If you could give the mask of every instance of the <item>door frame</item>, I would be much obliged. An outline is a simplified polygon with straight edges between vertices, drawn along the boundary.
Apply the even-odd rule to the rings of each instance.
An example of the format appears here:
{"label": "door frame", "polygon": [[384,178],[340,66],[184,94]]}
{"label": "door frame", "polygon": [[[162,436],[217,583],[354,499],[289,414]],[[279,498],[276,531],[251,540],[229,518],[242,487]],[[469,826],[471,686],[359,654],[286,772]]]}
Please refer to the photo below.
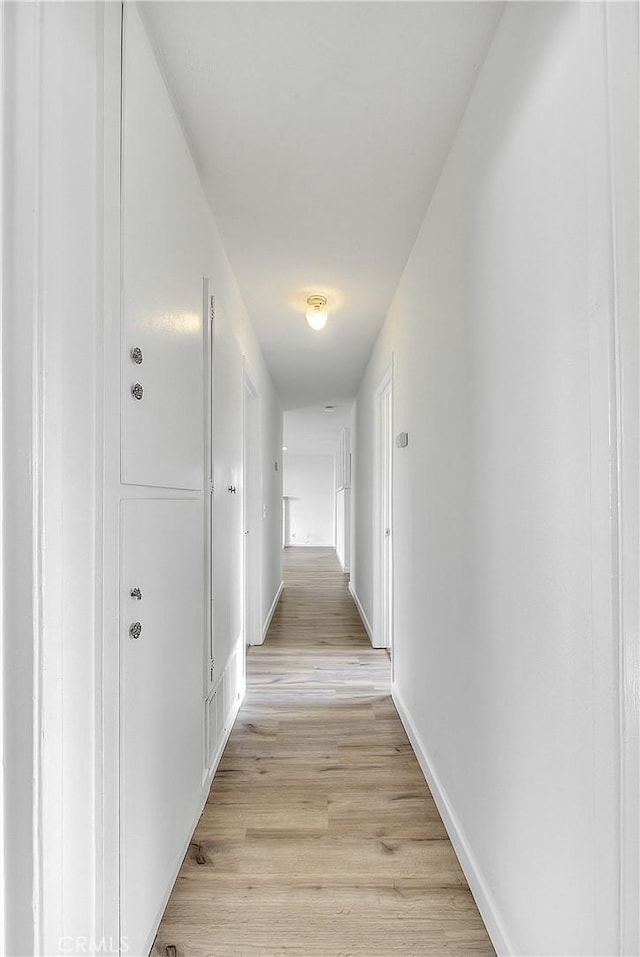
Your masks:
{"label": "door frame", "polygon": [[[214,400],[214,382],[213,375],[215,338],[214,334],[215,318],[215,297],[211,292],[209,278],[203,277],[203,353],[204,375],[204,459],[203,489],[204,551],[205,639],[203,643],[203,693],[206,701],[214,685],[214,629],[215,617],[213,613],[214,587],[214,532],[213,525],[214,509],[213,505],[214,483],[214,445],[213,434],[215,405]],[[205,754],[204,768],[207,764]]]}
{"label": "door frame", "polygon": [[[260,477],[248,465],[260,462],[259,451],[259,394],[247,369],[246,357],[243,355],[243,445],[242,544],[242,607],[244,646],[261,644],[263,640],[261,624],[262,590],[262,578],[260,556],[262,541],[262,526],[260,518]],[[246,663],[243,669],[243,677],[246,672]]]}
{"label": "door frame", "polygon": [[[373,647],[388,648],[393,661],[393,529],[392,525],[393,511],[393,357],[376,390],[374,397],[374,491],[373,499],[374,509],[373,523],[374,543],[373,555],[374,594]],[[385,528],[390,528],[389,563],[385,590]],[[389,415],[386,427],[383,406],[388,397]],[[388,612],[385,617],[384,593],[386,589]],[[385,523],[385,514],[389,523]]]}

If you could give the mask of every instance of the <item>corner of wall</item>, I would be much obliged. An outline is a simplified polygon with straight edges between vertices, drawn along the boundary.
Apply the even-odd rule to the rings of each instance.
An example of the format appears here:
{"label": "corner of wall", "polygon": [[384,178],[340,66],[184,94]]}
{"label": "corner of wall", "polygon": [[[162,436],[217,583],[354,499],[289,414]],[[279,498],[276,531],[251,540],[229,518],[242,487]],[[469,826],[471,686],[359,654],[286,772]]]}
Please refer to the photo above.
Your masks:
{"label": "corner of wall", "polygon": [[261,641],[260,644],[265,642],[271,623],[273,617],[280,599],[284,586],[284,581],[282,580],[278,588],[274,599],[263,624]]}
{"label": "corner of wall", "polygon": [[374,642],[373,630],[358,596],[354,586],[353,581],[349,580],[348,589],[353,599],[361,619],[370,641],[373,647],[377,647]]}

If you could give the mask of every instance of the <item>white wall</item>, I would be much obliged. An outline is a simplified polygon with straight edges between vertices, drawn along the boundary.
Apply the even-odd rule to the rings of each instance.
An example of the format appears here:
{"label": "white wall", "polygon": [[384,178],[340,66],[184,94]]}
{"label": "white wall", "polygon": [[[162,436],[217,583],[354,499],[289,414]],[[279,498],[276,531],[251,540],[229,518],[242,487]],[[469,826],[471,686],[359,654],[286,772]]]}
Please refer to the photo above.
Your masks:
{"label": "white wall", "polygon": [[[1,118],[3,131],[2,226],[2,491],[3,517],[2,642],[2,876],[0,952],[9,956],[118,950],[118,849],[119,513],[122,500],[187,497],[202,503],[202,479],[172,479],[175,489],[160,488],[150,471],[143,485],[125,484],[127,463],[122,461],[120,402],[127,402],[128,341],[120,326],[120,8],[118,4],[2,5],[0,38],[4,56]],[[243,359],[260,394],[265,518],[263,596],[268,609],[280,583],[280,475],[270,475],[282,446],[282,412],[172,106],[132,4],[126,7],[129,63],[125,175],[138,177],[138,187],[125,197],[126,214],[148,224],[144,241],[125,231],[125,258],[140,281],[134,308],[131,281],[125,284],[123,302],[137,320],[165,313],[165,334],[182,333],[200,338],[202,276],[208,276],[217,299],[216,488],[218,513],[229,513],[215,546],[221,556],[230,554],[232,535],[240,557],[240,497],[226,494],[227,479],[236,478],[241,492]],[[222,620],[218,622],[222,716],[215,733],[220,747],[237,703],[243,672],[229,660],[240,640],[241,565],[238,561],[218,598]],[[181,784],[180,809],[172,821],[185,846],[208,783],[204,736],[204,679],[198,688],[197,773]],[[191,375],[185,391],[196,427],[202,416],[202,366],[195,372],[176,355],[175,375]],[[179,277],[190,277],[188,301],[156,302]],[[168,895],[175,872],[162,875]],[[236,380],[224,363],[232,356]],[[152,375],[150,359],[139,377]],[[155,928],[150,925],[143,933],[151,941]]]}
{"label": "white wall", "polygon": [[[356,413],[355,549],[351,581],[367,616],[373,615],[373,400],[375,390],[393,355],[395,432],[408,431],[409,447],[394,450],[395,698],[409,729],[499,953],[526,955],[621,954],[616,876],[618,867],[617,663],[620,650],[615,600],[619,514],[616,496],[616,423],[615,340],[618,322],[638,323],[627,297],[637,290],[637,7],[611,4],[605,13],[600,5],[508,4],[358,393]],[[611,231],[609,148],[623,180],[615,179],[626,244],[616,252]],[[638,375],[637,333],[629,333],[624,381],[634,403]],[[628,70],[618,70],[613,135],[607,113],[608,69],[621,55]],[[632,469],[637,484],[637,403],[627,407]],[[628,315],[616,311],[611,260],[617,254],[618,281],[624,284]],[[637,550],[635,497],[631,494],[629,552]],[[629,582],[634,606],[638,587]],[[637,954],[637,940],[624,951]]]}
{"label": "white wall", "polygon": [[334,455],[295,454],[287,452],[284,458],[284,494],[287,498],[288,518],[288,538],[287,545],[334,545]]}
{"label": "white wall", "polygon": [[101,631],[101,493],[95,476],[101,462],[102,336],[102,245],[100,213],[102,197],[103,70],[108,16],[100,5],[5,5],[2,9],[2,206],[2,425],[3,501],[2,655],[3,879],[0,885],[0,953],[11,955],[51,954],[65,928],[89,937],[99,903],[98,797],[100,792],[97,745]]}
{"label": "white wall", "polygon": [[[35,573],[33,547],[38,531],[33,506],[33,484],[29,432],[37,410],[32,353],[37,336],[32,278],[34,263],[36,221],[25,199],[36,181],[33,75],[20,65],[33,59],[34,10],[3,5],[0,14],[2,34],[2,307],[2,602],[2,733],[0,822],[2,826],[0,933],[0,953],[27,953],[34,944],[34,923],[31,913],[34,866],[32,850],[34,844],[33,821],[37,798],[30,787],[34,755],[34,718],[32,699],[37,637],[36,618],[31,599]],[[9,324],[6,316],[16,315],[25,321]],[[7,184],[16,185],[14,198],[8,191]]]}

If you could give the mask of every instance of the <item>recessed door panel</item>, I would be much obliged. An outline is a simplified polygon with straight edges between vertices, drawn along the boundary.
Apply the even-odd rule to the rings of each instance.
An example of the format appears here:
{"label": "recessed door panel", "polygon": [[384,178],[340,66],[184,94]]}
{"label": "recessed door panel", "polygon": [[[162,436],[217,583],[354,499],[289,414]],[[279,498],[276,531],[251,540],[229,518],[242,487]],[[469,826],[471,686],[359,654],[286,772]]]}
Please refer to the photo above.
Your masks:
{"label": "recessed door panel", "polygon": [[[201,188],[168,95],[135,7],[131,5],[125,12],[122,168],[122,206],[123,302],[122,331],[122,477],[123,483],[158,487],[200,489],[203,473],[203,413],[202,252],[210,243],[208,219]],[[167,182],[181,186],[167,189]]]}
{"label": "recessed door panel", "polygon": [[129,500],[122,505],[121,684],[121,869],[122,933],[128,940],[129,953],[146,953],[147,936],[155,926],[198,812],[203,760],[202,670],[204,630],[202,503],[197,500]]}

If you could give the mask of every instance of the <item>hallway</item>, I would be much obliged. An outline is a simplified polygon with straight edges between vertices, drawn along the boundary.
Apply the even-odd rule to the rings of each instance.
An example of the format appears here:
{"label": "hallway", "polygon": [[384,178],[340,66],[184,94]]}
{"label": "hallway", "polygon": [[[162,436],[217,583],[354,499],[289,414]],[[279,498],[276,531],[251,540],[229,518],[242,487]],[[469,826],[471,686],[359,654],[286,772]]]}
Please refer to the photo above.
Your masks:
{"label": "hallway", "polygon": [[332,549],[324,548],[285,549],[285,588],[265,645],[249,649],[246,696],[161,925],[153,951],[159,957],[249,957],[280,954],[325,957],[350,954],[384,957],[395,955],[488,955],[494,953],[437,811],[390,698],[388,654],[370,646]]}
{"label": "hallway", "polygon": [[640,2],[300,2],[0,2],[0,128],[2,132],[0,310],[2,576],[0,593],[0,957],[167,957],[348,956],[640,957]]}

